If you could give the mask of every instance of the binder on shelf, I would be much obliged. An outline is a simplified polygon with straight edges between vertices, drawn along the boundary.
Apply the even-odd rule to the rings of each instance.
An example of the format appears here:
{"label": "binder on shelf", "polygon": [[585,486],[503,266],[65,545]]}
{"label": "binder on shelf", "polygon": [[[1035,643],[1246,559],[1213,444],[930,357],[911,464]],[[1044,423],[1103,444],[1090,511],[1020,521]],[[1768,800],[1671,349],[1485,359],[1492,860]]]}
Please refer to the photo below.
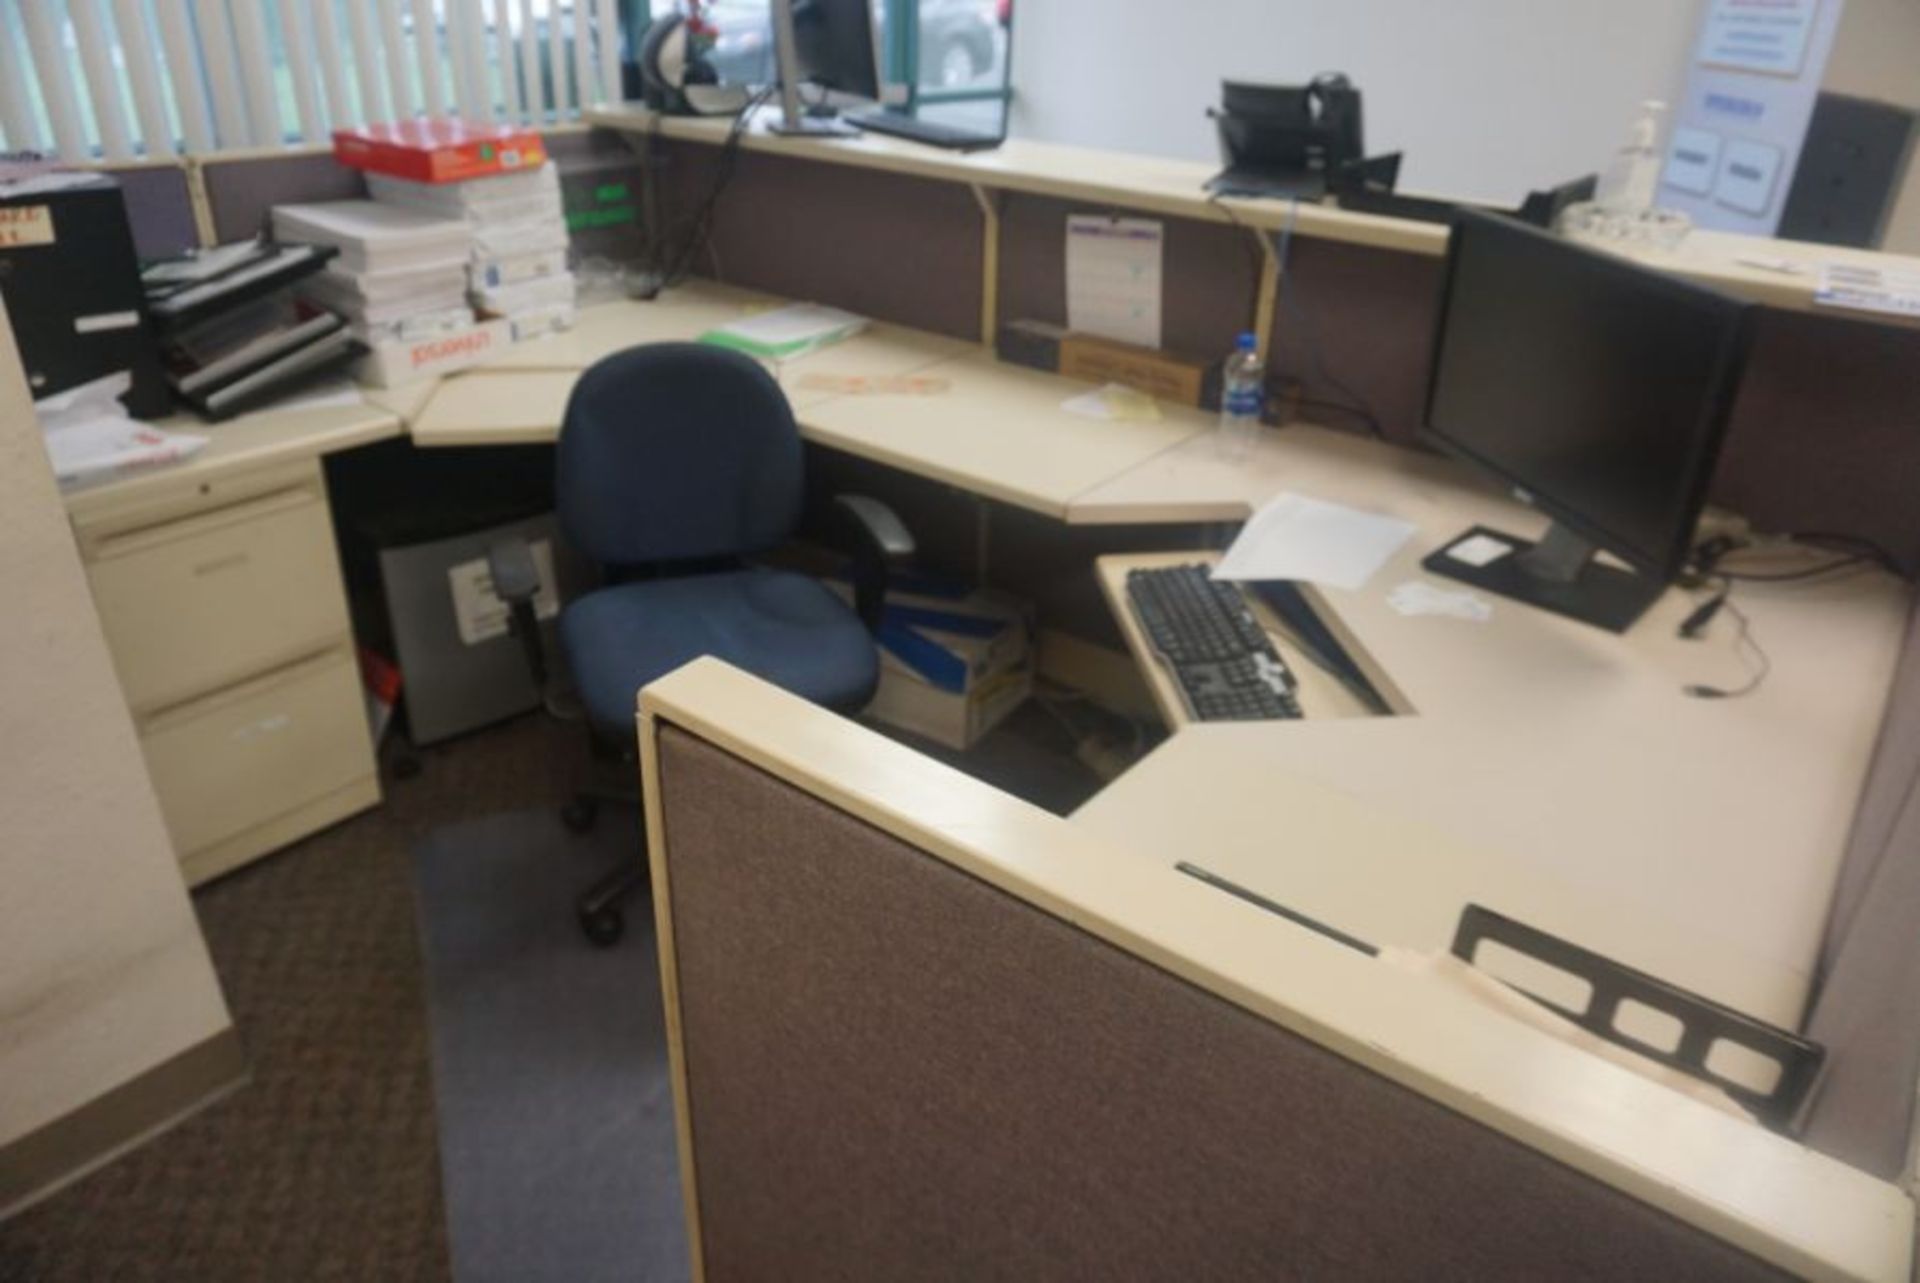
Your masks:
{"label": "binder on shelf", "polygon": [[153,268],[146,273],[148,310],[163,335],[195,325],[210,317],[267,296],[322,269],[338,251],[325,245],[290,243],[260,245],[258,254],[233,255],[226,269],[200,280],[173,281],[164,278],[156,288]]}
{"label": "binder on shelf", "polygon": [[194,409],[216,422],[268,403],[339,370],[363,352],[365,348],[343,326],[213,390],[183,394],[182,399]]}
{"label": "binder on shelf", "polygon": [[233,380],[344,328],[346,323],[338,316],[326,311],[314,311],[304,317],[277,324],[272,323],[212,360],[193,366],[188,359],[174,360],[175,353],[170,351],[169,382],[178,394],[187,395],[202,392]]}

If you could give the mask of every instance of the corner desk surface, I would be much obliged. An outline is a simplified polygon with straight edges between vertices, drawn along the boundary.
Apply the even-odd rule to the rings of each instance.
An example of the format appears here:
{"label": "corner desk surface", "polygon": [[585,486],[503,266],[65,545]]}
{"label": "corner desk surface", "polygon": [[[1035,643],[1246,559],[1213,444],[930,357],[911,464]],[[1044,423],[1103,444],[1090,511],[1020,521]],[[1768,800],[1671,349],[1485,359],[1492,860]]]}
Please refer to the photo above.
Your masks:
{"label": "corner desk surface", "polygon": [[1542,516],[1474,485],[1448,462],[1297,426],[1263,439],[1249,465],[1221,464],[1202,440],[1164,454],[1075,506],[1118,520],[1130,495],[1155,514],[1183,508],[1233,520],[1282,488],[1407,519],[1418,531],[1361,591],[1313,590],[1313,600],[1404,715],[1367,718],[1282,638],[1277,644],[1309,687],[1305,721],[1193,725],[1125,607],[1124,574],[1138,564],[1195,560],[1197,554],[1100,559],[1100,583],[1174,736],[1073,816],[1116,846],[1166,865],[1185,859],[1378,944],[1444,951],[1464,903],[1481,902],[1791,1028],[1800,1020],[1833,886],[1897,661],[1910,597],[1904,584],[1876,571],[1792,584],[1741,584],[1734,598],[1773,663],[1769,677],[1747,698],[1699,701],[1681,693],[1688,682],[1737,688],[1748,676],[1735,615],[1724,610],[1700,641],[1680,640],[1676,627],[1702,596],[1673,589],[1623,637],[1494,597],[1488,622],[1398,614],[1387,595],[1409,579],[1462,588],[1421,570],[1421,557],[1477,521],[1529,538],[1545,526]]}
{"label": "corner desk surface", "polygon": [[[1091,385],[995,362],[972,342],[876,323],[852,338],[798,358],[769,364],[792,403],[804,437],[813,442],[1064,520],[1076,498],[1211,427],[1211,417],[1187,407],[1163,406],[1160,422],[1103,422],[1069,413],[1060,404]],[[639,342],[690,341],[715,327],[780,304],[781,300],[706,282],[689,282],[652,301],[614,301],[585,309],[574,330],[518,345],[494,362],[444,379],[426,395],[409,420],[416,445],[438,447],[541,443],[554,441],[577,373],[602,357]],[[936,391],[847,393],[841,380],[904,377],[931,379]]]}
{"label": "corner desk surface", "polygon": [[[1672,636],[1690,602],[1676,591],[1624,639],[1499,601],[1489,624],[1397,616],[1384,599],[1430,549],[1477,520],[1530,537],[1543,519],[1479,486],[1449,462],[1302,425],[1263,434],[1250,461],[1230,465],[1214,452],[1207,415],[1167,406],[1159,423],[1106,423],[1066,413],[1060,403],[1088,385],[998,363],[964,341],[878,324],[849,341],[774,366],[809,440],[1078,525],[1233,522],[1284,489],[1403,516],[1420,532],[1363,592],[1321,597],[1411,715],[1385,719],[1350,716],[1336,687],[1320,683],[1329,714],[1301,723],[1186,728],[1074,817],[1149,860],[1196,862],[1379,943],[1441,949],[1465,900],[1487,902],[1782,1024],[1797,1024],[1848,822],[1869,762],[1903,627],[1906,590],[1874,575],[1738,595],[1775,670],[1755,696],[1735,701],[1693,701],[1679,692],[1685,682],[1737,685],[1745,675],[1727,614],[1700,643]],[[492,364],[439,381],[369,392],[362,407],[260,413],[223,425],[180,424],[213,439],[195,460],[68,497],[75,516],[217,474],[408,433],[423,447],[551,442],[580,369],[636,341],[684,340],[778,300],[710,283],[689,283],[656,300],[587,307],[574,331],[517,346]],[[909,375],[937,380],[939,392],[858,395],[834,391],[837,378]],[[1137,660],[1172,724],[1183,721],[1171,688],[1132,634]],[[1117,604],[1125,563],[1106,563],[1102,583]],[[1429,860],[1403,854],[1415,829],[1431,835]],[[1273,803],[1281,782],[1304,794],[1284,817]]]}

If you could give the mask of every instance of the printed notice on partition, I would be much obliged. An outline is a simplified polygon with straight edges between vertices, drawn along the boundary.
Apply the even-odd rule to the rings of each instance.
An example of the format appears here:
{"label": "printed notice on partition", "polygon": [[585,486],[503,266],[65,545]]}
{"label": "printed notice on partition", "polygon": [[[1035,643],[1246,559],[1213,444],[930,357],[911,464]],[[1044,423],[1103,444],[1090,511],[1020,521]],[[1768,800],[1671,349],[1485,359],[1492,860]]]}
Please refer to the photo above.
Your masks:
{"label": "printed notice on partition", "polygon": [[1152,348],[1161,346],[1164,225],[1154,220],[1076,214],[1068,218],[1066,240],[1067,320],[1069,330]]}
{"label": "printed notice on partition", "polygon": [[[494,593],[487,558],[481,557],[453,566],[447,572],[458,633],[463,645],[472,646],[506,634],[509,630],[510,607]],[[530,549],[540,579],[534,598],[536,617],[542,620],[552,619],[559,613],[559,606],[551,542],[543,539],[533,542]]]}
{"label": "printed notice on partition", "polygon": [[1798,78],[1806,66],[1821,0],[1712,0],[1705,21],[1697,60],[1702,66]]}

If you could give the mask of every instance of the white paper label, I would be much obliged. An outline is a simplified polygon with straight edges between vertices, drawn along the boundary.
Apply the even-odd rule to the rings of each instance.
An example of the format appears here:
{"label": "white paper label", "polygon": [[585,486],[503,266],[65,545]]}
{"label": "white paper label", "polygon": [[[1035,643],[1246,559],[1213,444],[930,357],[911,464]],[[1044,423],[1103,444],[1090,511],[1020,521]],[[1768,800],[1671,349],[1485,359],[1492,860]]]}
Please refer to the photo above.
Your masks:
{"label": "white paper label", "polygon": [[1072,214],[1068,219],[1065,256],[1068,328],[1152,349],[1160,347],[1162,322],[1162,276],[1164,225],[1156,220]]}
{"label": "white paper label", "polygon": [[97,314],[76,318],[74,322],[75,333],[88,334],[136,327],[139,323],[139,314],[133,310],[113,313]]}
{"label": "white paper label", "polygon": [[1449,559],[1474,567],[1483,567],[1513,552],[1512,546],[1498,539],[1482,534],[1475,534],[1459,541],[1445,551]]}
{"label": "white paper label", "polygon": [[[452,566],[447,572],[459,636],[464,645],[473,646],[504,635],[508,632],[510,612],[508,606],[494,593],[487,558],[481,557]],[[534,600],[536,616],[543,621],[558,615],[559,607],[550,540],[538,540],[530,546],[540,584]]]}
{"label": "white paper label", "polygon": [[0,248],[46,245],[55,244],[56,234],[49,206],[42,205],[0,207]]}

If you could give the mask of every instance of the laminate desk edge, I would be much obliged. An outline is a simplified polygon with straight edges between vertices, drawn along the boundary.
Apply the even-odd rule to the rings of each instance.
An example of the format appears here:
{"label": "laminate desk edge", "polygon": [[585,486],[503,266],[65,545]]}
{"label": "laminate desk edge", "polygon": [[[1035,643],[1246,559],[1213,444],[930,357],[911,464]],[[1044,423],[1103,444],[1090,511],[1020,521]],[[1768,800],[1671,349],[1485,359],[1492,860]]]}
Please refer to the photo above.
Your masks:
{"label": "laminate desk edge", "polygon": [[[1019,139],[988,152],[954,153],[886,137],[828,140],[785,138],[752,128],[741,136],[740,146],[749,151],[993,189],[1052,197],[1275,232],[1291,225],[1294,235],[1434,257],[1445,254],[1449,230],[1438,224],[1340,209],[1336,206],[1240,198],[1211,199],[1202,186],[1218,167],[1201,163]],[[1820,305],[1813,299],[1818,265],[1831,262],[1920,273],[1920,257],[1697,229],[1675,251],[1617,248],[1621,256],[1775,307],[1899,327],[1920,327],[1920,321]],[[585,115],[592,124],[626,133],[716,146],[725,143],[730,121],[659,115],[636,105],[590,109]],[[1753,265],[1754,261],[1786,260],[1795,269],[1787,273]]]}

